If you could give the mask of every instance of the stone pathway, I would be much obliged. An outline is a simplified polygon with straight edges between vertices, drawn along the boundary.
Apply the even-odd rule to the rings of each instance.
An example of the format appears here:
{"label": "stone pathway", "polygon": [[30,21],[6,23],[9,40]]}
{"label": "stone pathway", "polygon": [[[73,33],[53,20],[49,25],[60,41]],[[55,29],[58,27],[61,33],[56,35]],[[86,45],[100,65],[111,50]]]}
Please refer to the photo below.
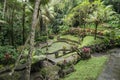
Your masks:
{"label": "stone pathway", "polygon": [[111,52],[109,60],[105,67],[105,68],[98,78],[97,80],[120,80],[120,48],[118,48],[110,50],[110,54]]}

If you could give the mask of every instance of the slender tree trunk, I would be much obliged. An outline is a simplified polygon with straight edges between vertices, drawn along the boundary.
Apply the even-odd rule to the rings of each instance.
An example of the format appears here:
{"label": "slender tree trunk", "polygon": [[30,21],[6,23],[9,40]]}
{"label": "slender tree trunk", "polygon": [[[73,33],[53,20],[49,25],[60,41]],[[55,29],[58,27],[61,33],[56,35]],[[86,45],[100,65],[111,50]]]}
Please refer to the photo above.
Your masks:
{"label": "slender tree trunk", "polygon": [[[1,25],[0,28],[0,36],[2,35],[1,32],[2,28],[1,30]],[[0,38],[0,42],[1,40],[0,44],[1,46],[2,42],[1,36]]]}
{"label": "slender tree trunk", "polygon": [[82,40],[82,42],[85,36],[85,28],[86,24],[84,23],[83,27],[83,31]]}
{"label": "slender tree trunk", "polygon": [[[5,19],[5,14],[6,6],[6,2],[8,1],[4,0],[4,5],[3,10],[3,14],[2,18]],[[1,39],[2,45],[4,45],[4,41],[3,37],[4,38],[4,33],[3,36],[2,34],[3,38]],[[1,34],[2,26],[0,26],[0,36]]]}
{"label": "slender tree trunk", "polygon": [[84,37],[85,35],[85,28],[86,24],[84,22]]}
{"label": "slender tree trunk", "polygon": [[4,4],[3,13],[3,19],[5,15],[6,5],[7,1],[5,0],[4,0]]}
{"label": "slender tree trunk", "polygon": [[[13,7],[12,16],[11,17],[13,17],[11,18],[11,27],[12,27],[12,29],[11,29],[11,44],[12,44],[12,46],[14,46],[14,28],[13,28],[13,24],[15,23],[13,21],[14,20],[14,8]],[[13,6],[14,7],[14,6]]]}
{"label": "slender tree trunk", "polygon": [[[12,43],[11,38],[11,27],[8,27],[8,34],[7,35],[9,39],[9,45],[11,45],[11,41]],[[9,9],[8,11],[10,12],[8,18],[8,24],[10,25],[11,24],[11,20],[10,15],[11,17],[10,13],[11,13]]]}
{"label": "slender tree trunk", "polygon": [[46,52],[46,56],[48,52],[48,35],[49,37],[48,32],[48,26],[46,24],[46,29],[47,37],[46,44],[47,42]]}
{"label": "slender tree trunk", "polygon": [[43,33],[44,31],[44,27],[45,27],[43,23],[43,20],[41,10],[39,8],[39,14],[40,26],[40,33]]}
{"label": "slender tree trunk", "polygon": [[[24,2],[23,7],[23,14],[22,21],[23,31],[23,35],[22,33],[23,37],[23,45],[25,41],[25,10],[26,4]],[[25,0],[25,2],[26,2],[26,1]]]}
{"label": "slender tree trunk", "polygon": [[95,26],[95,36],[94,38],[96,41],[97,37],[97,31],[98,23],[96,21]]}
{"label": "slender tree trunk", "polygon": [[27,60],[28,64],[26,67],[27,68],[26,71],[26,79],[24,80],[30,80],[30,75],[31,67],[32,59],[32,55],[34,48],[34,44],[35,32],[36,22],[39,8],[40,4],[40,1],[42,0],[36,0],[35,5],[34,11],[32,19],[32,23],[30,35],[30,48],[28,56],[28,62]]}

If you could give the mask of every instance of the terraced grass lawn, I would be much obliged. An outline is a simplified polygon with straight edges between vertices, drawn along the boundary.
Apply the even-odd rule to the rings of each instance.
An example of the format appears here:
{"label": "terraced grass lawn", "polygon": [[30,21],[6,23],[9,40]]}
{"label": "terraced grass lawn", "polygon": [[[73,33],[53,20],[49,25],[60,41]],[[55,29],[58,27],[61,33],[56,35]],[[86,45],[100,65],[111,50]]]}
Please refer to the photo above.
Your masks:
{"label": "terraced grass lawn", "polygon": [[96,79],[102,70],[106,61],[108,60],[108,57],[106,56],[102,56],[100,57],[92,57],[91,59],[87,60],[82,60],[77,64],[75,66],[76,71],[66,76],[65,78],[61,79],[62,80],[96,80]]}
{"label": "terraced grass lawn", "polygon": [[[58,50],[63,48],[64,45],[66,48],[66,49],[70,49],[71,45],[68,44],[64,42],[55,42],[57,43],[53,43],[49,48],[48,46],[48,52],[51,53]],[[47,48],[43,48],[42,51],[45,51],[46,49]]]}
{"label": "terraced grass lawn", "polygon": [[69,39],[75,41],[79,41],[79,38],[75,36],[71,35],[62,35],[61,38],[64,38]]}
{"label": "terraced grass lawn", "polygon": [[[89,24],[91,25],[87,25],[86,28],[95,29],[95,25],[93,24]],[[99,25],[98,28],[98,30],[107,30],[107,27],[104,27]]]}
{"label": "terraced grass lawn", "polygon": [[94,44],[102,42],[102,39],[96,38],[98,39],[94,40],[94,36],[86,36],[83,40],[83,41],[79,47],[87,46],[90,45],[94,45]]}

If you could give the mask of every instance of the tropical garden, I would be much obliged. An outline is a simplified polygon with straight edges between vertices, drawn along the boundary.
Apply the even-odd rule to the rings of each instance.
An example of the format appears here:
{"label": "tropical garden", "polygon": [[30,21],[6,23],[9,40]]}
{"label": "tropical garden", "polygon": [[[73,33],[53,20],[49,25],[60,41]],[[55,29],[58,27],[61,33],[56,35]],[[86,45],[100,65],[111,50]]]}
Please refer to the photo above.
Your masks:
{"label": "tropical garden", "polygon": [[[120,80],[120,34],[120,0],[0,0],[0,80]],[[113,72],[110,70],[115,69]],[[107,75],[103,74],[106,73]]]}

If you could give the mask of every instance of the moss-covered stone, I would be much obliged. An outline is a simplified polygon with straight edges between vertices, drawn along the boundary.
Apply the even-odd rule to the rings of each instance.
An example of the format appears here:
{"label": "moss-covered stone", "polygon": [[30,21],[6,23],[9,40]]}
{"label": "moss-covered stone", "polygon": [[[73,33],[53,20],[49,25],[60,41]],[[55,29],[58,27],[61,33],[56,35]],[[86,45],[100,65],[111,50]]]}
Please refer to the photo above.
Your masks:
{"label": "moss-covered stone", "polygon": [[59,77],[58,73],[60,68],[58,66],[54,65],[52,66],[48,66],[42,69],[41,70],[40,72],[43,77],[48,79],[51,80],[55,80],[59,79]]}
{"label": "moss-covered stone", "polygon": [[0,75],[0,80],[24,80],[23,77],[25,76],[22,76],[22,72],[16,72],[12,75],[9,75],[9,73],[7,73]]}

